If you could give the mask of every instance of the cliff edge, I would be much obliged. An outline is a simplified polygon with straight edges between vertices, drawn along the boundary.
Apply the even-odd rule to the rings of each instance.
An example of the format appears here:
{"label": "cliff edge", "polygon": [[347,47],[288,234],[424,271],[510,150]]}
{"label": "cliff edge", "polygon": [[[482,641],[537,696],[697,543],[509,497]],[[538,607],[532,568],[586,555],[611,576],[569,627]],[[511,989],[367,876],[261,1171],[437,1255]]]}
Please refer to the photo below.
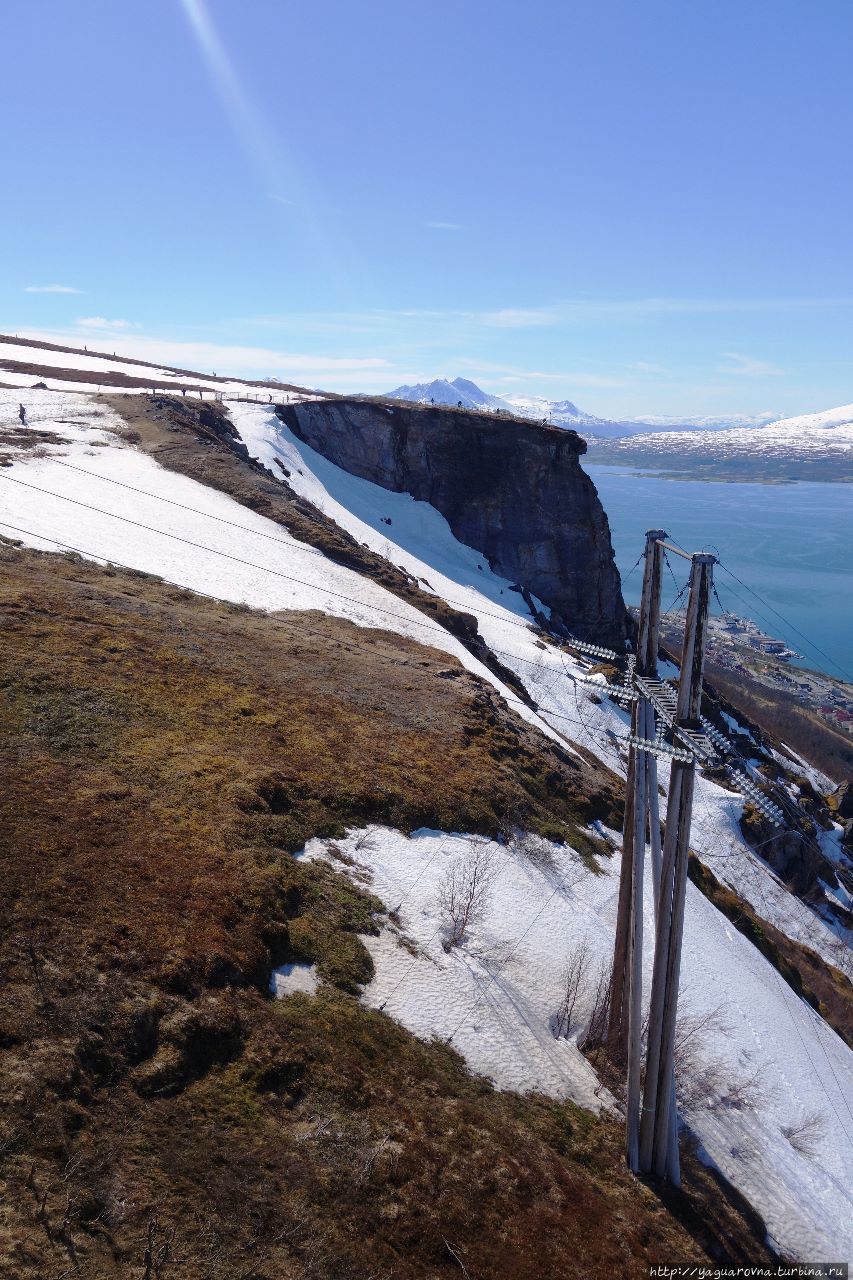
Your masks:
{"label": "cliff edge", "polygon": [[447,520],[456,538],[485,554],[493,569],[538,597],[551,611],[553,620],[581,638],[622,646],[629,626],[613,555],[608,522],[594,485],[578,463],[587,446],[577,433],[524,421],[495,418],[447,407],[372,402],[342,398],[278,406],[278,415],[298,438],[350,473],[433,505]]}

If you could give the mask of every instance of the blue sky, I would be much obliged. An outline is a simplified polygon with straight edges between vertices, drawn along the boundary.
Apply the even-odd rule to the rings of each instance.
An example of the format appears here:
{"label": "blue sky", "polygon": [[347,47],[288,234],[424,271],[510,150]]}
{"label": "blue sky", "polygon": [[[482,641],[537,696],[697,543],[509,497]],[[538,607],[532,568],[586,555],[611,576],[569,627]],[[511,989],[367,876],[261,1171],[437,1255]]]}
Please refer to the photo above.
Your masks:
{"label": "blue sky", "polygon": [[380,389],[439,374],[472,376],[489,390],[566,397],[599,414],[803,412],[853,400],[853,255],[851,251],[853,99],[848,86],[853,14],[851,0],[584,0],[302,0],[5,0],[1,12],[4,198],[0,203],[0,331],[74,334],[90,345],[221,371],[282,375],[337,389]]}

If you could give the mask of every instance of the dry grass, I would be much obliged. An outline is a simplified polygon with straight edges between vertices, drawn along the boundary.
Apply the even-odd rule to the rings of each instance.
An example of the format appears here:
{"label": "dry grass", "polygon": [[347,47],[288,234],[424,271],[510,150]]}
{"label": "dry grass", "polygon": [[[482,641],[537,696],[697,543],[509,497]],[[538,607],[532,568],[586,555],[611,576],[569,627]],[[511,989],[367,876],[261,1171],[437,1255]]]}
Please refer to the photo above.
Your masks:
{"label": "dry grass", "polygon": [[[495,833],[506,812],[526,811],[532,827],[558,835],[613,804],[603,775],[572,765],[500,707],[488,689],[465,673],[448,681],[446,655],[319,615],[272,617],[196,598],[150,578],[6,547],[0,548],[2,812],[3,1001],[0,1028],[0,1083],[5,1103],[0,1129],[0,1272],[24,1280],[142,1276],[146,1249],[161,1260],[164,1280],[277,1280],[459,1276],[461,1258],[472,1279],[646,1274],[649,1262],[673,1257],[763,1259],[753,1224],[697,1165],[688,1193],[669,1206],[623,1171],[619,1127],[566,1105],[496,1093],[445,1047],[421,1043],[353,996],[372,968],[358,934],[374,929],[379,904],[330,867],[290,857],[307,837],[369,820]],[[270,967],[290,957],[313,960],[326,980],[318,995],[273,1002],[265,992]]]}
{"label": "dry grass", "polygon": [[124,419],[133,442],[156,458],[160,464],[225,493],[252,510],[280,524],[296,538],[318,549],[335,562],[367,576],[416,608],[453,635],[524,701],[532,706],[528,692],[515,673],[503,665],[479,635],[476,616],[454,608],[441,599],[422,590],[418,582],[382,556],[370,550],[290,488],[282,474],[272,477],[262,465],[250,459],[228,416],[227,408],[215,402],[204,404],[167,395],[145,396],[114,395],[105,399]]}

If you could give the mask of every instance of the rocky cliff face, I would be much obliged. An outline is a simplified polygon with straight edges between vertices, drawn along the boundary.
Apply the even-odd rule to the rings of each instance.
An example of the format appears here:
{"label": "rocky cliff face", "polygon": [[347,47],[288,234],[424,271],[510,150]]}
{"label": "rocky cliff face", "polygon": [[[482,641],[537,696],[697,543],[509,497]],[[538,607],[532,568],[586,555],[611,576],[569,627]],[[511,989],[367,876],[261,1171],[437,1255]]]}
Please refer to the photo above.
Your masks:
{"label": "rocky cliff face", "polygon": [[298,437],[350,473],[431,504],[444,515],[456,537],[485,554],[493,569],[533,594],[552,609],[554,618],[580,637],[622,646],[628,624],[613,555],[608,522],[593,484],[578,463],[587,446],[575,432],[450,409],[444,406],[386,405],[354,400],[329,400],[281,406],[278,414]]}

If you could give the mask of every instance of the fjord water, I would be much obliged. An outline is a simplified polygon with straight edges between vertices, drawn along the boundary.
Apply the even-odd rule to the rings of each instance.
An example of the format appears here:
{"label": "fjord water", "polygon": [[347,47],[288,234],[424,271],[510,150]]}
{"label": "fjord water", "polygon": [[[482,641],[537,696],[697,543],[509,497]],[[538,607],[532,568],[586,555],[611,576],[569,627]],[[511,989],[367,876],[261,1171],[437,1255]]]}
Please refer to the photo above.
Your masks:
{"label": "fjord water", "polygon": [[[804,657],[803,665],[853,680],[853,485],[807,482],[778,485],[665,479],[624,468],[590,465],[584,468],[593,479],[609,519],[615,553],[627,604],[639,603],[642,567],[631,570],[643,548],[645,530],[655,527],[665,528],[674,542],[688,550],[711,549],[727,568],[767,602],[762,603],[721,568],[715,571],[715,583],[723,606],[735,614],[752,617],[765,632],[782,639]],[[663,608],[669,608],[678,588],[665,570]],[[669,556],[679,588],[686,579],[687,563]],[[788,621],[782,622],[769,605]]]}

